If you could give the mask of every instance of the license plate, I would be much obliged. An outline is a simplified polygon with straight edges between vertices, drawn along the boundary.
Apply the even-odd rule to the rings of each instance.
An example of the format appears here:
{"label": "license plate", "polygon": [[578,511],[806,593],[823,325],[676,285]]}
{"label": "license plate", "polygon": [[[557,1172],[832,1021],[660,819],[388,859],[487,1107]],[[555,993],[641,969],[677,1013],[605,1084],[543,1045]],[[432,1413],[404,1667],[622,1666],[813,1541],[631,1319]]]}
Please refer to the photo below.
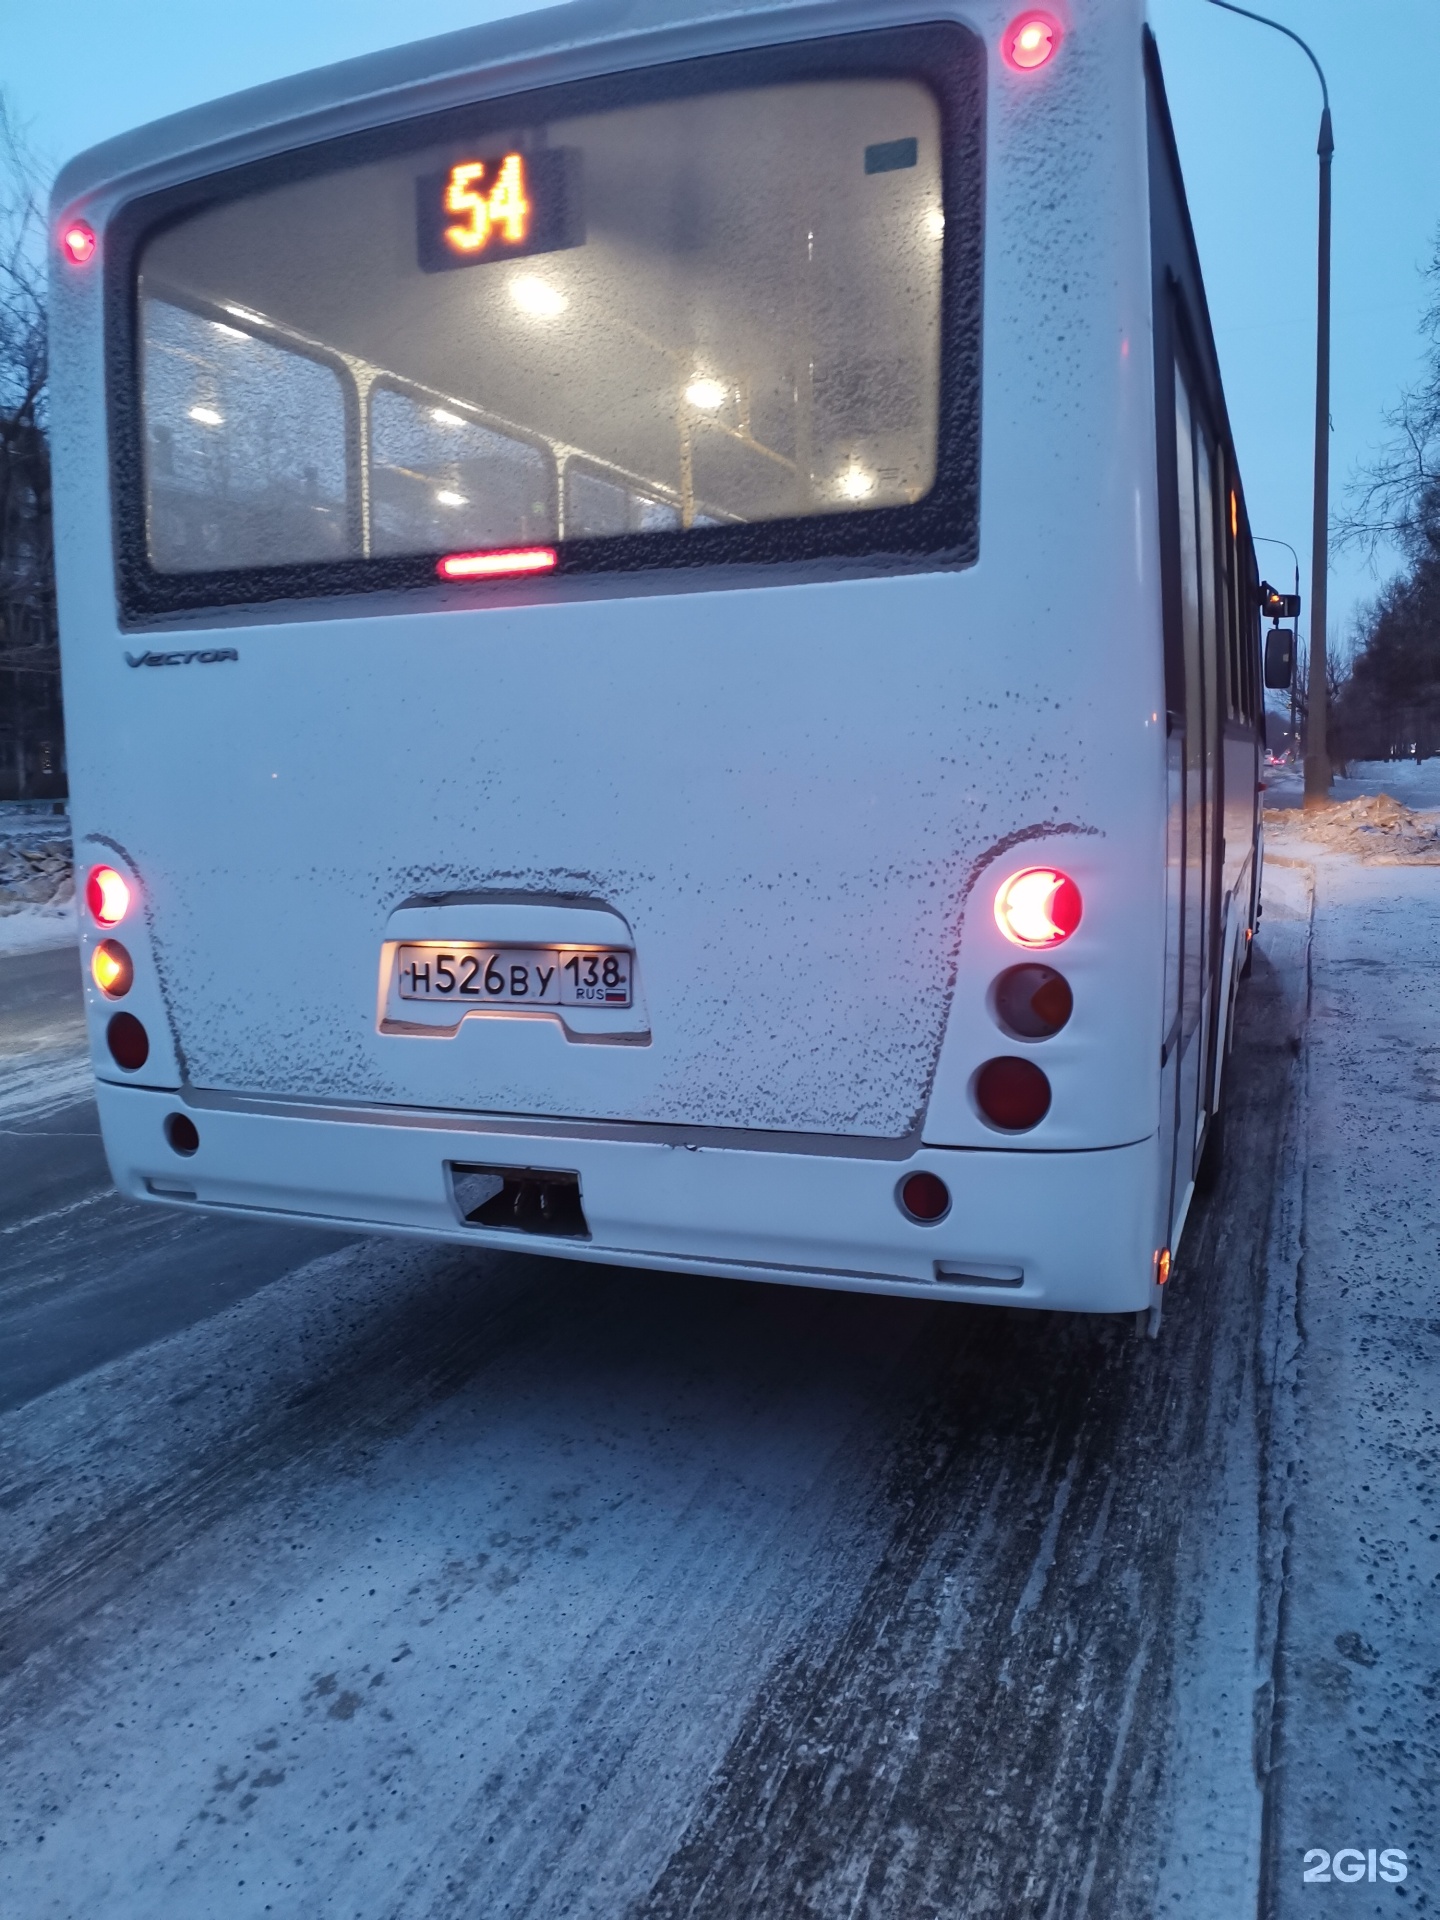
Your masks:
{"label": "license plate", "polygon": [[396,964],[400,998],[407,1000],[444,1001],[460,1005],[630,1007],[633,954],[625,949],[577,947],[492,947],[458,942],[450,946],[405,944],[399,947]]}

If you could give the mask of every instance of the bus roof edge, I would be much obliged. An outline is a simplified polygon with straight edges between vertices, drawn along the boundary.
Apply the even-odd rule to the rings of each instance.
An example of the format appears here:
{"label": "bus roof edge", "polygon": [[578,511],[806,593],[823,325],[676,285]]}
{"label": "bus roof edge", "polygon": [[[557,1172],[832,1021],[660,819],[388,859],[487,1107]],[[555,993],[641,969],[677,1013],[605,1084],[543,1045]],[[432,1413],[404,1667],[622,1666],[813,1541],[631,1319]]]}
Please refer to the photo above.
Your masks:
{"label": "bus roof edge", "polygon": [[[430,89],[436,97],[405,104],[402,117],[449,104],[447,89],[487,67],[506,73],[517,90],[549,84],[568,75],[536,70],[609,43],[632,41],[638,53],[648,40],[695,42],[675,49],[677,58],[707,52],[705,27],[717,28],[716,48],[730,39],[723,31],[739,18],[771,18],[777,40],[806,36],[818,27],[839,33],[879,24],[875,0],[698,0],[564,0],[564,4],[544,7],[315,68],[226,95],[126,131],[71,158],[58,173],[50,203],[57,216],[94,192],[133,178],[137,190],[145,190],[145,176],[187,155],[207,155],[207,172],[250,158],[253,140],[271,128],[315,122],[313,137],[322,138],[348,130],[341,122],[346,107],[357,108],[356,125],[373,124],[384,96]],[[900,7],[896,15],[928,19],[937,9]]]}

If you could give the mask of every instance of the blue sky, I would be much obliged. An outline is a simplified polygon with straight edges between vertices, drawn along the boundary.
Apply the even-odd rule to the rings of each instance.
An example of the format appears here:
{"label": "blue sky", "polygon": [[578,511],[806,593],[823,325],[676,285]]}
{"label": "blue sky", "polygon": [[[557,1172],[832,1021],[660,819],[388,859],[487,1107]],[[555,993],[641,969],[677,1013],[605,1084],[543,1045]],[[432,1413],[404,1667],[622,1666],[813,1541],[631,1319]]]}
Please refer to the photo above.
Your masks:
{"label": "blue sky", "polygon": [[[1299,550],[1308,598],[1313,405],[1316,81],[1302,54],[1282,37],[1197,0],[1151,0],[1255,532],[1287,539]],[[1382,412],[1420,369],[1421,277],[1440,225],[1440,147],[1434,104],[1440,93],[1440,0],[1270,0],[1273,11],[1310,41],[1327,70],[1335,119],[1335,264],[1332,475],[1335,491],[1382,434]],[[436,0],[398,10],[391,0],[253,0],[223,9],[193,0],[69,0],[43,7],[11,1],[0,37],[0,70],[9,104],[43,154],[56,162],[127,127],[271,77],[516,10],[510,0]],[[1358,556],[1341,554],[1331,566],[1332,639],[1340,639],[1378,582]],[[1279,549],[1261,548],[1262,569],[1288,581],[1291,562]]]}

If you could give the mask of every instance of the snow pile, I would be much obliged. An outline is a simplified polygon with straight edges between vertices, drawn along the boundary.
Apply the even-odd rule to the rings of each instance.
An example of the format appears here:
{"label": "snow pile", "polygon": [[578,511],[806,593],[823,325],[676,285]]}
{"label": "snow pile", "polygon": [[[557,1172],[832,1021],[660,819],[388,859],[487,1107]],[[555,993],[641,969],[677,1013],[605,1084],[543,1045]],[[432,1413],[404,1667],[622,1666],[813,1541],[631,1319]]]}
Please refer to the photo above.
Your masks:
{"label": "snow pile", "polygon": [[63,943],[75,937],[74,883],[68,821],[51,816],[38,817],[23,812],[8,817],[0,813],[0,953]]}
{"label": "snow pile", "polygon": [[1382,792],[1338,802],[1323,808],[1299,812],[1266,809],[1266,834],[1287,830],[1334,851],[1356,855],[1372,864],[1440,864],[1440,816],[1414,811]]}

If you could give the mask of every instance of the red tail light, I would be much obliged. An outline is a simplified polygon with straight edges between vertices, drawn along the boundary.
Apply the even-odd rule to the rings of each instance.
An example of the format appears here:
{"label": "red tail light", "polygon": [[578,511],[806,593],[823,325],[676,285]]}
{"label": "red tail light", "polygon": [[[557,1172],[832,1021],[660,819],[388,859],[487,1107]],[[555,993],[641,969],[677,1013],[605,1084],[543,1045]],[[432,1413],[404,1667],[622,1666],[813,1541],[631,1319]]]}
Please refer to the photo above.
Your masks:
{"label": "red tail light", "polygon": [[1029,13],[1020,16],[1006,29],[1002,42],[1002,51],[1007,64],[1019,71],[1032,71],[1046,64],[1057,50],[1062,36],[1060,27],[1054,19],[1044,13]]}
{"label": "red tail light", "polygon": [[1051,1104],[1051,1088],[1047,1076],[1030,1061],[1016,1057],[1000,1057],[987,1062],[975,1078],[974,1097],[982,1115],[993,1127],[1006,1132],[1026,1131],[1038,1125],[1048,1112]]}
{"label": "red tail light", "polygon": [[86,265],[96,252],[97,238],[92,226],[81,220],[72,220],[63,230],[61,236],[61,247],[67,259],[74,265]]}
{"label": "red tail light", "polygon": [[116,1064],[126,1071],[137,1071],[145,1065],[149,1052],[148,1034],[140,1021],[129,1012],[118,1012],[110,1019],[106,1031],[107,1044]]}
{"label": "red tail light", "polygon": [[437,563],[437,573],[442,579],[453,580],[486,579],[551,571],[556,566],[558,557],[555,548],[532,548],[451,554],[444,557]]}
{"label": "red tail light", "polygon": [[944,1218],[950,1210],[951,1196],[945,1183],[935,1174],[927,1171],[919,1171],[910,1175],[901,1183],[897,1195],[902,1211],[912,1220],[925,1224],[933,1224]]}
{"label": "red tail light", "polygon": [[1001,932],[1016,945],[1034,950],[1056,946],[1069,937],[1081,923],[1082,901],[1078,887],[1065,873],[1039,866],[1012,875],[999,889],[995,903],[995,917]]}
{"label": "red tail light", "polygon": [[119,872],[109,866],[97,866],[91,870],[86,883],[86,902],[92,916],[99,926],[108,928],[118,925],[130,910],[133,898],[131,886]]}

